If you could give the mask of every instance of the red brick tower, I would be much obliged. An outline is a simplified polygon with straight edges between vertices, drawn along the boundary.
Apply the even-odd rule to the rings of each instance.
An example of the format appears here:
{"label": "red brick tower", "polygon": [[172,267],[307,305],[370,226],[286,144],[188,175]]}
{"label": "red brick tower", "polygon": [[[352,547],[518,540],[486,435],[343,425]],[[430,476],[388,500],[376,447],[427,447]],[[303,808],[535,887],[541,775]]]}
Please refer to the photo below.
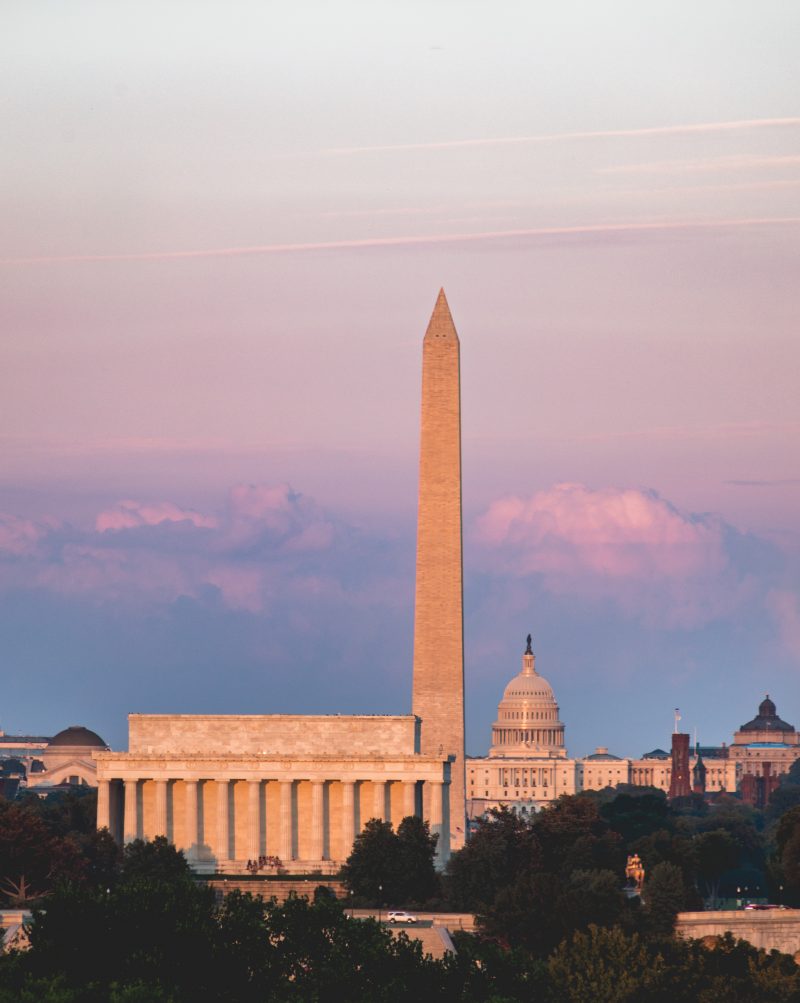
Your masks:
{"label": "red brick tower", "polygon": [[672,736],[672,746],[671,750],[672,768],[670,786],[668,795],[669,799],[691,795],[691,785],[689,763],[689,734],[674,732]]}

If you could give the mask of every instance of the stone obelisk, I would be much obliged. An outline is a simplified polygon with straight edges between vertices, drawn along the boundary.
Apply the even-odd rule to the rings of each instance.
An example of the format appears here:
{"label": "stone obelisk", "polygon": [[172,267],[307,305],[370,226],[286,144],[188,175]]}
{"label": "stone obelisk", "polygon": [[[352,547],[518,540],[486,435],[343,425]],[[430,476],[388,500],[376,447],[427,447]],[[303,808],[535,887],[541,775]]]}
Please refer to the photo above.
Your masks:
{"label": "stone obelisk", "polygon": [[[464,745],[464,691],[460,404],[460,345],[443,289],[439,292],[423,343],[423,365],[413,681],[413,713],[421,719],[421,754],[451,758],[449,797],[443,797],[442,820],[431,816],[437,813],[426,795],[422,814],[431,821],[432,831],[440,832],[439,862],[464,843],[466,825]],[[449,830],[450,847],[443,845]]]}

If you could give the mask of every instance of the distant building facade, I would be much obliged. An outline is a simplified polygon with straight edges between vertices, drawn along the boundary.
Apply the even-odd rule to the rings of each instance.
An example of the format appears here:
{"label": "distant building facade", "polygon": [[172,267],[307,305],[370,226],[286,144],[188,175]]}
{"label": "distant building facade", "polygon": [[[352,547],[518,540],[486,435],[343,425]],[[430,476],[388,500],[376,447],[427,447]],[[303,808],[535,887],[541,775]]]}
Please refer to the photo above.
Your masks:
{"label": "distant building facade", "polygon": [[800,756],[800,737],[793,725],[783,721],[777,714],[776,706],[768,694],[759,706],[757,716],[742,726],[735,734],[729,753],[731,760],[735,762],[740,779],[740,791],[743,799],[756,807],[764,807],[769,800],[769,796],[778,785],[781,775],[787,772]]}
{"label": "distant building facade", "polygon": [[0,731],[0,793],[7,797],[14,797],[22,788],[34,788],[40,793],[45,793],[54,788],[87,786],[97,787],[97,767],[93,757],[95,752],[109,749],[104,740],[94,732],[82,726],[75,725],[62,730],[52,737],[7,735]]}
{"label": "distant building facade", "polygon": [[576,794],[576,773],[574,761],[568,759],[565,744],[565,729],[552,688],[546,679],[537,673],[530,635],[522,660],[522,671],[509,682],[498,707],[497,719],[492,728],[492,744],[487,757],[467,757],[467,805],[469,818],[475,818],[502,804],[513,805],[516,811],[527,814],[565,794]]}
{"label": "distant building facade", "polygon": [[627,785],[655,787],[673,798],[697,794],[739,793],[745,802],[764,808],[782,776],[800,756],[800,737],[794,727],[778,717],[774,702],[767,696],[759,707],[758,715],[736,731],[731,745],[691,747],[689,735],[674,731],[669,752],[657,747],[638,759],[619,757],[603,746],[581,759],[569,758],[565,741],[565,728],[551,684],[537,673],[529,637],[521,672],[506,685],[492,729],[492,743],[487,757],[466,757],[468,817],[473,820],[502,805],[522,814],[532,814],[563,795]]}
{"label": "distant building facade", "polygon": [[109,748],[103,739],[93,731],[82,726],[74,725],[62,730],[49,741],[40,758],[43,769],[28,773],[27,786],[44,790],[65,785],[75,787],[97,787],[97,767],[94,756],[97,752],[105,751]]}

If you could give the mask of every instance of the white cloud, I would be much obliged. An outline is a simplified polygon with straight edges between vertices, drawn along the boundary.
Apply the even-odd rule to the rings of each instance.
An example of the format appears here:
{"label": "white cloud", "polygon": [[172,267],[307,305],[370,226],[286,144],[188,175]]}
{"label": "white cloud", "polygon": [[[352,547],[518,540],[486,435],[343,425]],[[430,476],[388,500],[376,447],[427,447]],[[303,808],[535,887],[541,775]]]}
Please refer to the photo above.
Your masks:
{"label": "white cloud", "polygon": [[554,594],[612,600],[626,612],[665,626],[693,626],[724,614],[752,590],[752,582],[734,568],[726,549],[726,526],[717,516],[684,514],[654,493],[635,489],[591,489],[583,485],[565,483],[527,497],[510,496],[495,501],[477,522],[477,536],[489,567],[520,578],[535,576]]}
{"label": "white cloud", "polygon": [[48,532],[46,527],[8,513],[0,513],[0,557],[4,554],[18,557],[33,553],[39,540]]}
{"label": "white cloud", "polygon": [[772,589],[766,597],[766,604],[777,625],[783,645],[796,659],[800,660],[800,595],[796,592],[783,589]]}
{"label": "white cloud", "polygon": [[96,516],[95,527],[98,532],[112,531],[158,525],[165,523],[188,522],[197,527],[214,528],[218,523],[215,517],[202,514],[193,510],[183,509],[171,502],[143,503],[131,500],[122,500],[110,509],[100,513]]}

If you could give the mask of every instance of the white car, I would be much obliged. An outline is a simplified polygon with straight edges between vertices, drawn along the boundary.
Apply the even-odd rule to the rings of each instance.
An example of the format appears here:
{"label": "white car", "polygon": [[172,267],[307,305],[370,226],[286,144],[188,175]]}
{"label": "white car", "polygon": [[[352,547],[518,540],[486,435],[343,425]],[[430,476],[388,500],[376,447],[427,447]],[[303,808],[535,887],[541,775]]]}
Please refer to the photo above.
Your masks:
{"label": "white car", "polygon": [[405,911],[388,911],[388,923],[400,923],[413,924],[417,922],[417,917]]}

